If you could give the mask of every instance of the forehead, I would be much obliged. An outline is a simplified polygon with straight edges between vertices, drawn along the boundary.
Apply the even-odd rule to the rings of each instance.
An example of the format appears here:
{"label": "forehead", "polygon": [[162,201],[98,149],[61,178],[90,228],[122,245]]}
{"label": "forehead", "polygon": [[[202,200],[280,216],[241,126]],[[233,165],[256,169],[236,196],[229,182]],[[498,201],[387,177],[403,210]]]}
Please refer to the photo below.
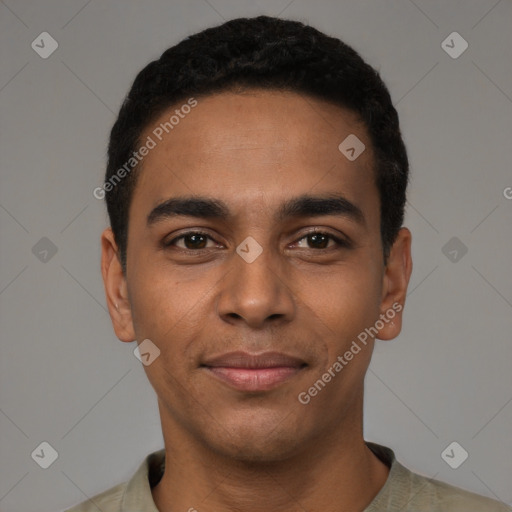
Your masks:
{"label": "forehead", "polygon": [[[187,100],[168,109],[142,133],[141,141],[152,139],[155,145],[143,159],[139,177],[132,202],[134,208],[145,205],[147,209],[170,197],[193,194],[222,198],[234,208],[245,208],[249,203],[266,208],[283,198],[306,193],[330,193],[338,191],[355,201],[364,201],[376,193],[371,145],[365,128],[355,113],[335,105],[293,92],[250,90],[241,93],[225,92],[205,97],[196,97],[197,105],[190,109],[181,109]],[[351,161],[340,151],[339,146],[347,137],[355,135],[365,145],[365,149],[356,160]]]}

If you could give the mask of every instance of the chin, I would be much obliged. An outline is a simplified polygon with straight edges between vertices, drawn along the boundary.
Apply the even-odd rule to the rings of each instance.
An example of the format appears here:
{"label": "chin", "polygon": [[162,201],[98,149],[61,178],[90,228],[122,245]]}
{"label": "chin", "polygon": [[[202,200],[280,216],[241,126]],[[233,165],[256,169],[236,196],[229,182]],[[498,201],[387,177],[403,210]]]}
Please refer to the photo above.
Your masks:
{"label": "chin", "polygon": [[232,423],[224,429],[218,429],[215,439],[211,438],[212,431],[205,440],[215,452],[228,458],[242,462],[269,463],[283,461],[295,456],[303,444],[303,440],[296,427],[287,422],[280,424],[281,418],[277,421]]}
{"label": "chin", "polygon": [[267,439],[263,440],[244,439],[241,443],[234,443],[232,439],[230,444],[222,446],[221,450],[221,454],[233,460],[246,463],[272,463],[284,461],[294,456],[298,449],[296,441],[279,439],[273,442]]}

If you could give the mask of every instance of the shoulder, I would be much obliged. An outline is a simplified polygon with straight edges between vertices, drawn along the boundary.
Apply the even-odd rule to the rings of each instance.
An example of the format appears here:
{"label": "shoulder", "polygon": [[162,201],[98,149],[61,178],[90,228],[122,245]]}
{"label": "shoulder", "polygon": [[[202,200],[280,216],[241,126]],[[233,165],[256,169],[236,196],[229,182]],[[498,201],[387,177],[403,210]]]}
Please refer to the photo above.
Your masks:
{"label": "shoulder", "polygon": [[410,471],[404,468],[408,474],[410,499],[406,511],[429,510],[435,510],[438,512],[512,512],[512,508],[499,501],[476,494],[438,480],[430,479]]}
{"label": "shoulder", "polygon": [[71,508],[63,512],[117,512],[137,510],[143,510],[147,512],[158,512],[154,504],[151,489],[160,479],[164,472],[165,460],[165,450],[161,449],[146,456],[130,480],[119,484]]}
{"label": "shoulder", "polygon": [[512,512],[512,508],[499,501],[476,494],[435,479],[429,478],[413,472],[398,462],[393,451],[387,447],[367,442],[368,447],[391,469],[387,481],[365,512],[382,512],[386,510],[398,510],[405,512]]}
{"label": "shoulder", "polygon": [[71,508],[64,511],[65,512],[98,512],[99,509],[103,512],[120,512],[122,499],[127,487],[127,481],[103,492]]}

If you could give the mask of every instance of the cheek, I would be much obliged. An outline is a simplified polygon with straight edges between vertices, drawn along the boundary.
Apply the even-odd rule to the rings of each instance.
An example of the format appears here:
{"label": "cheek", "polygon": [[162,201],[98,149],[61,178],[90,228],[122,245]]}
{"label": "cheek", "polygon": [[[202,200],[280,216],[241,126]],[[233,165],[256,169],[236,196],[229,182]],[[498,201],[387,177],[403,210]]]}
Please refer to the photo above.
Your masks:
{"label": "cheek", "polygon": [[211,326],[216,322],[214,300],[219,280],[223,275],[216,269],[179,267],[172,269],[166,265],[157,268],[147,264],[144,268],[140,267],[137,275],[131,276],[129,289],[134,329],[138,341],[149,338],[157,345],[161,353],[161,360],[165,366],[183,378],[189,369],[193,367],[199,351],[210,337]]}
{"label": "cheek", "polygon": [[140,273],[136,282],[131,281],[130,296],[134,329],[138,342],[149,338],[160,350],[159,356],[150,365],[144,366],[144,370],[153,387],[159,396],[167,395],[169,403],[185,400],[191,370],[194,362],[190,355],[190,348],[198,337],[205,322],[210,318],[206,311],[209,295],[204,291],[212,287],[193,281],[184,283],[177,280],[175,275],[160,271],[157,279],[144,279]]}
{"label": "cheek", "polygon": [[194,281],[182,282],[168,269],[154,269],[147,267],[129,281],[129,291],[134,327],[138,339],[142,337],[154,338],[164,344],[168,338],[175,338],[178,333],[183,331],[184,327],[190,328],[191,319],[200,308],[209,294],[204,291],[209,289],[204,282]]}
{"label": "cheek", "polygon": [[343,351],[360,332],[374,323],[379,314],[379,309],[381,284],[377,274],[368,267],[346,265],[336,269],[330,269],[327,274],[303,275],[296,281],[296,289],[300,291],[298,304],[302,303],[306,309],[305,313],[314,323],[319,336],[327,348],[331,359]]}

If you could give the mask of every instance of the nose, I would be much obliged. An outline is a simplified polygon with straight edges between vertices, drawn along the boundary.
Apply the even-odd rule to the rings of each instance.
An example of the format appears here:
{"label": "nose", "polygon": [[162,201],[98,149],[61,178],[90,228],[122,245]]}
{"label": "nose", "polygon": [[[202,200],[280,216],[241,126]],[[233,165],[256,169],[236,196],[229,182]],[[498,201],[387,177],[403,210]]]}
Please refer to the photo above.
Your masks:
{"label": "nose", "polygon": [[294,317],[296,306],[291,289],[283,272],[279,270],[280,266],[277,260],[277,255],[273,255],[270,250],[265,250],[253,261],[249,263],[234,252],[230,266],[230,270],[225,277],[217,303],[217,310],[219,315],[224,321],[232,324],[243,323],[254,329],[263,328],[271,322],[273,326],[288,322]]}

